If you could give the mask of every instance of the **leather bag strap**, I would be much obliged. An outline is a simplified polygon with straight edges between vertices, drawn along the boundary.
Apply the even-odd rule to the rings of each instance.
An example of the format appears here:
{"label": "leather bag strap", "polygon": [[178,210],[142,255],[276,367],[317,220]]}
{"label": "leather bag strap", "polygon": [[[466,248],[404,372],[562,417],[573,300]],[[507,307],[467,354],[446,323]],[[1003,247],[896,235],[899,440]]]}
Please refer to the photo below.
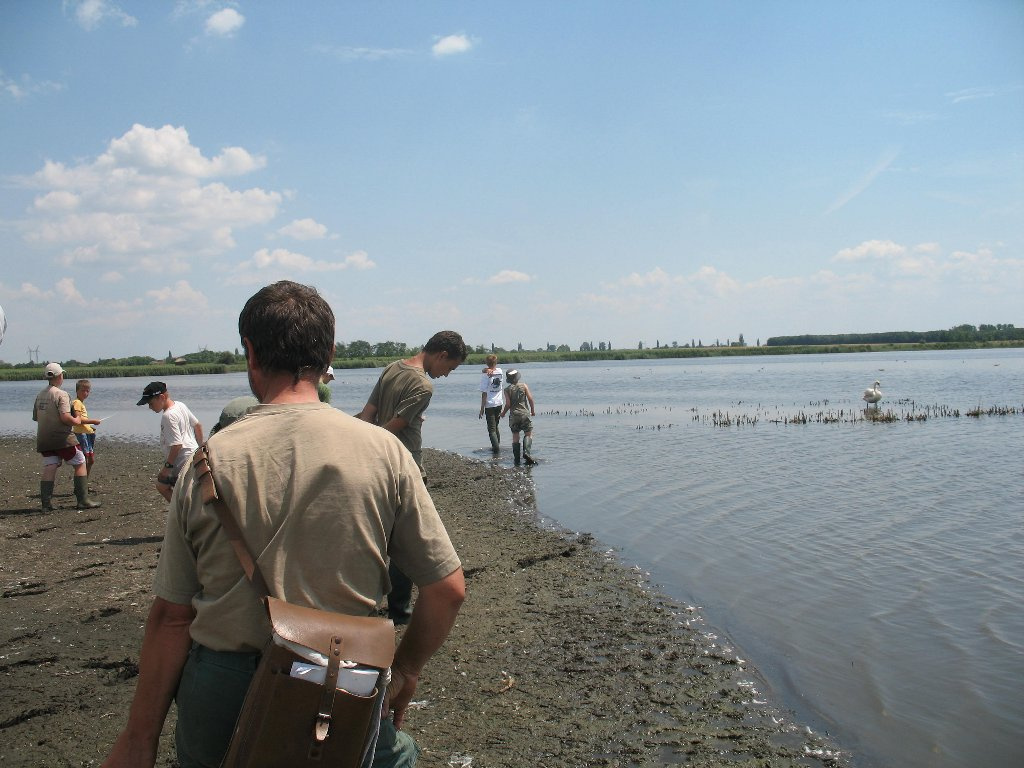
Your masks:
{"label": "leather bag strap", "polygon": [[264,598],[270,594],[267,584],[243,537],[237,521],[224,501],[218,494],[209,460],[207,447],[205,444],[194,451],[192,461],[196,479],[199,483],[202,493],[204,503],[212,505],[239,561],[248,579]]}
{"label": "leather bag strap", "polygon": [[331,641],[325,678],[318,709],[318,714],[314,727],[314,735],[317,742],[322,742],[326,740],[330,729],[340,667],[342,644],[342,637],[334,636]]}

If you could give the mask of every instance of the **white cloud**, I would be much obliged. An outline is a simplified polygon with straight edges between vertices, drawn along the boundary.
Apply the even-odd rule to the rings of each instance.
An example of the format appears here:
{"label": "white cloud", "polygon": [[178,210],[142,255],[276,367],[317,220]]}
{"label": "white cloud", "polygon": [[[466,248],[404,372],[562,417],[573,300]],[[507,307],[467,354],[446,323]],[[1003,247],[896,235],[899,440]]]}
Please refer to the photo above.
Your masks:
{"label": "white cloud", "polygon": [[709,266],[703,266],[694,275],[687,279],[687,283],[705,294],[721,298],[732,296],[740,292],[742,288],[741,284],[727,274]]}
{"label": "white cloud", "polygon": [[676,289],[684,291],[689,297],[694,299],[709,295],[724,296],[735,292],[739,285],[733,278],[713,267],[705,265],[689,275],[671,275],[659,266],[644,274],[634,272],[620,279],[616,285],[631,289],[655,289],[659,290]]}
{"label": "white cloud", "polygon": [[953,104],[986,98],[991,98],[997,95],[998,91],[996,88],[988,87],[974,87],[951,92],[947,92],[945,95]]}
{"label": "white cloud", "polygon": [[432,48],[432,52],[435,57],[441,57],[468,52],[473,47],[474,43],[464,34],[457,34],[442,37],[436,40]]}
{"label": "white cloud", "polygon": [[45,292],[32,283],[24,282],[21,285],[16,295],[20,298],[34,300],[41,300],[53,297],[53,292]]}
{"label": "white cloud", "polygon": [[27,75],[23,75],[20,81],[13,80],[0,69],[0,91],[17,101],[39,93],[57,92],[64,89],[62,84],[52,81],[38,81]]}
{"label": "white cloud", "polygon": [[409,49],[391,48],[393,49],[350,46],[331,46],[322,44],[313,46],[314,52],[333,57],[346,61],[353,61],[357,60],[374,61],[397,58],[411,54]]}
{"label": "white cloud", "polygon": [[530,282],[533,278],[529,275],[522,272],[511,270],[502,270],[486,280],[488,285],[498,285],[521,282]]}
{"label": "white cloud", "polygon": [[86,306],[86,301],[76,287],[73,279],[69,278],[62,278],[55,284],[55,291],[58,297],[59,303],[64,307],[72,306],[81,307]]}
{"label": "white cloud", "polygon": [[928,256],[913,256],[907,255],[895,260],[892,265],[892,272],[897,275],[904,276],[908,276],[931,277],[936,275],[937,269],[937,264],[935,260]]}
{"label": "white cloud", "polygon": [[890,241],[872,240],[863,242],[852,248],[842,249],[833,257],[833,261],[841,262],[848,261],[852,262],[901,256],[906,252],[906,247]]}
{"label": "white cloud", "polygon": [[340,260],[317,260],[305,255],[282,248],[272,249],[263,248],[256,251],[251,258],[238,264],[233,275],[227,282],[245,285],[266,282],[273,279],[282,279],[304,273],[325,273],[341,271],[349,269],[362,270],[372,269],[377,265],[362,251],[355,252]]}
{"label": "white cloud", "polygon": [[307,256],[284,249],[277,249],[271,250],[264,248],[254,253],[251,264],[258,269],[263,269],[276,265],[300,271],[307,271],[314,267],[314,261]]}
{"label": "white cloud", "polygon": [[33,204],[35,208],[41,211],[69,211],[78,207],[80,201],[80,197],[72,192],[65,190],[56,190],[36,198]]}
{"label": "white cloud", "polygon": [[66,265],[78,262],[120,262],[133,268],[183,270],[192,259],[212,256],[234,247],[234,233],[238,229],[266,223],[275,216],[282,200],[282,194],[257,188],[237,190],[220,181],[207,181],[214,176],[237,176],[263,167],[265,161],[238,147],[230,147],[209,159],[190,143],[186,129],[167,126],[157,129],[136,125],[124,135],[111,141],[106,151],[95,159],[69,166],[49,159],[37,173],[21,181],[40,190],[26,218],[18,223],[24,239],[31,244],[62,249],[57,260]]}
{"label": "white cloud", "polygon": [[153,172],[162,172],[199,177],[240,175],[265,167],[265,159],[251,154],[239,147],[228,147],[222,150],[221,154],[211,159],[204,158],[198,148],[191,145],[187,130],[183,127],[163,126],[159,130],[136,124],[121,137],[110,142],[108,151],[97,160],[97,166],[125,165]]}
{"label": "white cloud", "polygon": [[356,251],[345,258],[343,262],[346,268],[351,268],[359,270],[366,270],[376,268],[376,263],[369,258],[365,251]]}
{"label": "white cloud", "polygon": [[900,125],[909,126],[937,122],[943,119],[942,115],[932,112],[905,110],[892,110],[881,114],[883,118]]}
{"label": "white cloud", "polygon": [[294,220],[286,226],[279,229],[277,233],[302,241],[317,240],[322,239],[326,236],[327,230],[326,226],[321,224],[310,218]]}
{"label": "white cloud", "polygon": [[885,151],[876,163],[848,190],[831,204],[825,212],[826,216],[839,210],[865,191],[874,182],[876,178],[888,168],[900,153],[899,149],[890,149]]}
{"label": "white cloud", "polygon": [[974,283],[990,283],[995,289],[1012,291],[1021,289],[1024,285],[1024,258],[998,258],[990,248],[982,248],[975,252],[954,251],[943,266],[944,270],[959,281],[968,281]]}
{"label": "white cloud", "polygon": [[245,17],[237,11],[232,8],[226,8],[216,12],[207,18],[205,25],[205,31],[207,35],[223,37],[231,37],[242,27],[245,22]]}
{"label": "white cloud", "polygon": [[160,314],[190,317],[207,309],[209,305],[206,296],[201,292],[195,289],[186,280],[180,280],[171,285],[147,291],[145,295],[147,308]]}
{"label": "white cloud", "polygon": [[656,268],[644,274],[634,272],[623,278],[619,281],[621,285],[629,287],[639,288],[651,286],[662,286],[669,285],[677,279],[671,277],[663,270],[659,267]]}
{"label": "white cloud", "polygon": [[83,0],[76,2],[65,0],[64,10],[73,9],[75,18],[81,27],[89,32],[94,29],[107,19],[112,19],[119,22],[125,27],[135,27],[138,23],[136,18],[128,14],[115,4],[106,0]]}

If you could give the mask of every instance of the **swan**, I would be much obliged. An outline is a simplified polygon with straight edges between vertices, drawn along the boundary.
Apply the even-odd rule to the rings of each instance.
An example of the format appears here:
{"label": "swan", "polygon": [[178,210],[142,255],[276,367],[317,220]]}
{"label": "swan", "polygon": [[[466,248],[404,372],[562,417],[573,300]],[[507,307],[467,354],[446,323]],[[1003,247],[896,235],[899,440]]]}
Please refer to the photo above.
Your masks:
{"label": "swan", "polygon": [[864,391],[862,398],[867,404],[875,404],[877,408],[877,404],[882,398],[882,393],[880,389],[880,382],[876,380],[872,388],[869,388]]}

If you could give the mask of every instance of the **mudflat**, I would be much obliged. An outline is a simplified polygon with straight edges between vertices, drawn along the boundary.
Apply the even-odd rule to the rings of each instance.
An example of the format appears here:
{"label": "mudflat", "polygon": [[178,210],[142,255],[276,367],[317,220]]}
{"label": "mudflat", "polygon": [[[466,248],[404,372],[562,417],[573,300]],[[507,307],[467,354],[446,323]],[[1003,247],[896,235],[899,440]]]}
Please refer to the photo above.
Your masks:
{"label": "mudflat", "polygon": [[[422,748],[418,765],[466,768],[561,766],[844,766],[852,763],[849,755],[796,722],[770,702],[754,669],[708,632],[699,611],[661,596],[637,570],[623,565],[588,534],[557,529],[538,521],[530,470],[499,467],[428,449],[424,458],[430,491],[463,561],[469,595],[448,642],[426,668],[405,726]],[[0,438],[0,764],[12,767],[99,766],[124,722],[135,684],[141,639],[166,518],[166,506],[152,485],[163,459],[156,445],[100,439],[90,484],[101,509],[76,511],[69,468],[59,470],[52,514],[39,511],[40,460],[31,438]],[[174,767],[172,706],[156,764]]]}

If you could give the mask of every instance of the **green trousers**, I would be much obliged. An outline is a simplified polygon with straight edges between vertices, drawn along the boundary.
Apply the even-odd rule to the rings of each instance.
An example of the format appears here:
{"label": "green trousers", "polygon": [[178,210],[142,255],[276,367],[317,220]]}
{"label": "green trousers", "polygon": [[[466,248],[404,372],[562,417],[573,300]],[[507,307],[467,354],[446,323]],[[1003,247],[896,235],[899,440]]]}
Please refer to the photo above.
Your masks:
{"label": "green trousers", "polygon": [[[175,737],[178,762],[181,768],[219,768],[227,749],[250,682],[259,662],[259,654],[218,652],[195,644],[189,654],[176,695],[178,716]],[[415,765],[419,749],[410,735],[396,730],[390,718],[382,719],[372,768],[411,768]]]}

